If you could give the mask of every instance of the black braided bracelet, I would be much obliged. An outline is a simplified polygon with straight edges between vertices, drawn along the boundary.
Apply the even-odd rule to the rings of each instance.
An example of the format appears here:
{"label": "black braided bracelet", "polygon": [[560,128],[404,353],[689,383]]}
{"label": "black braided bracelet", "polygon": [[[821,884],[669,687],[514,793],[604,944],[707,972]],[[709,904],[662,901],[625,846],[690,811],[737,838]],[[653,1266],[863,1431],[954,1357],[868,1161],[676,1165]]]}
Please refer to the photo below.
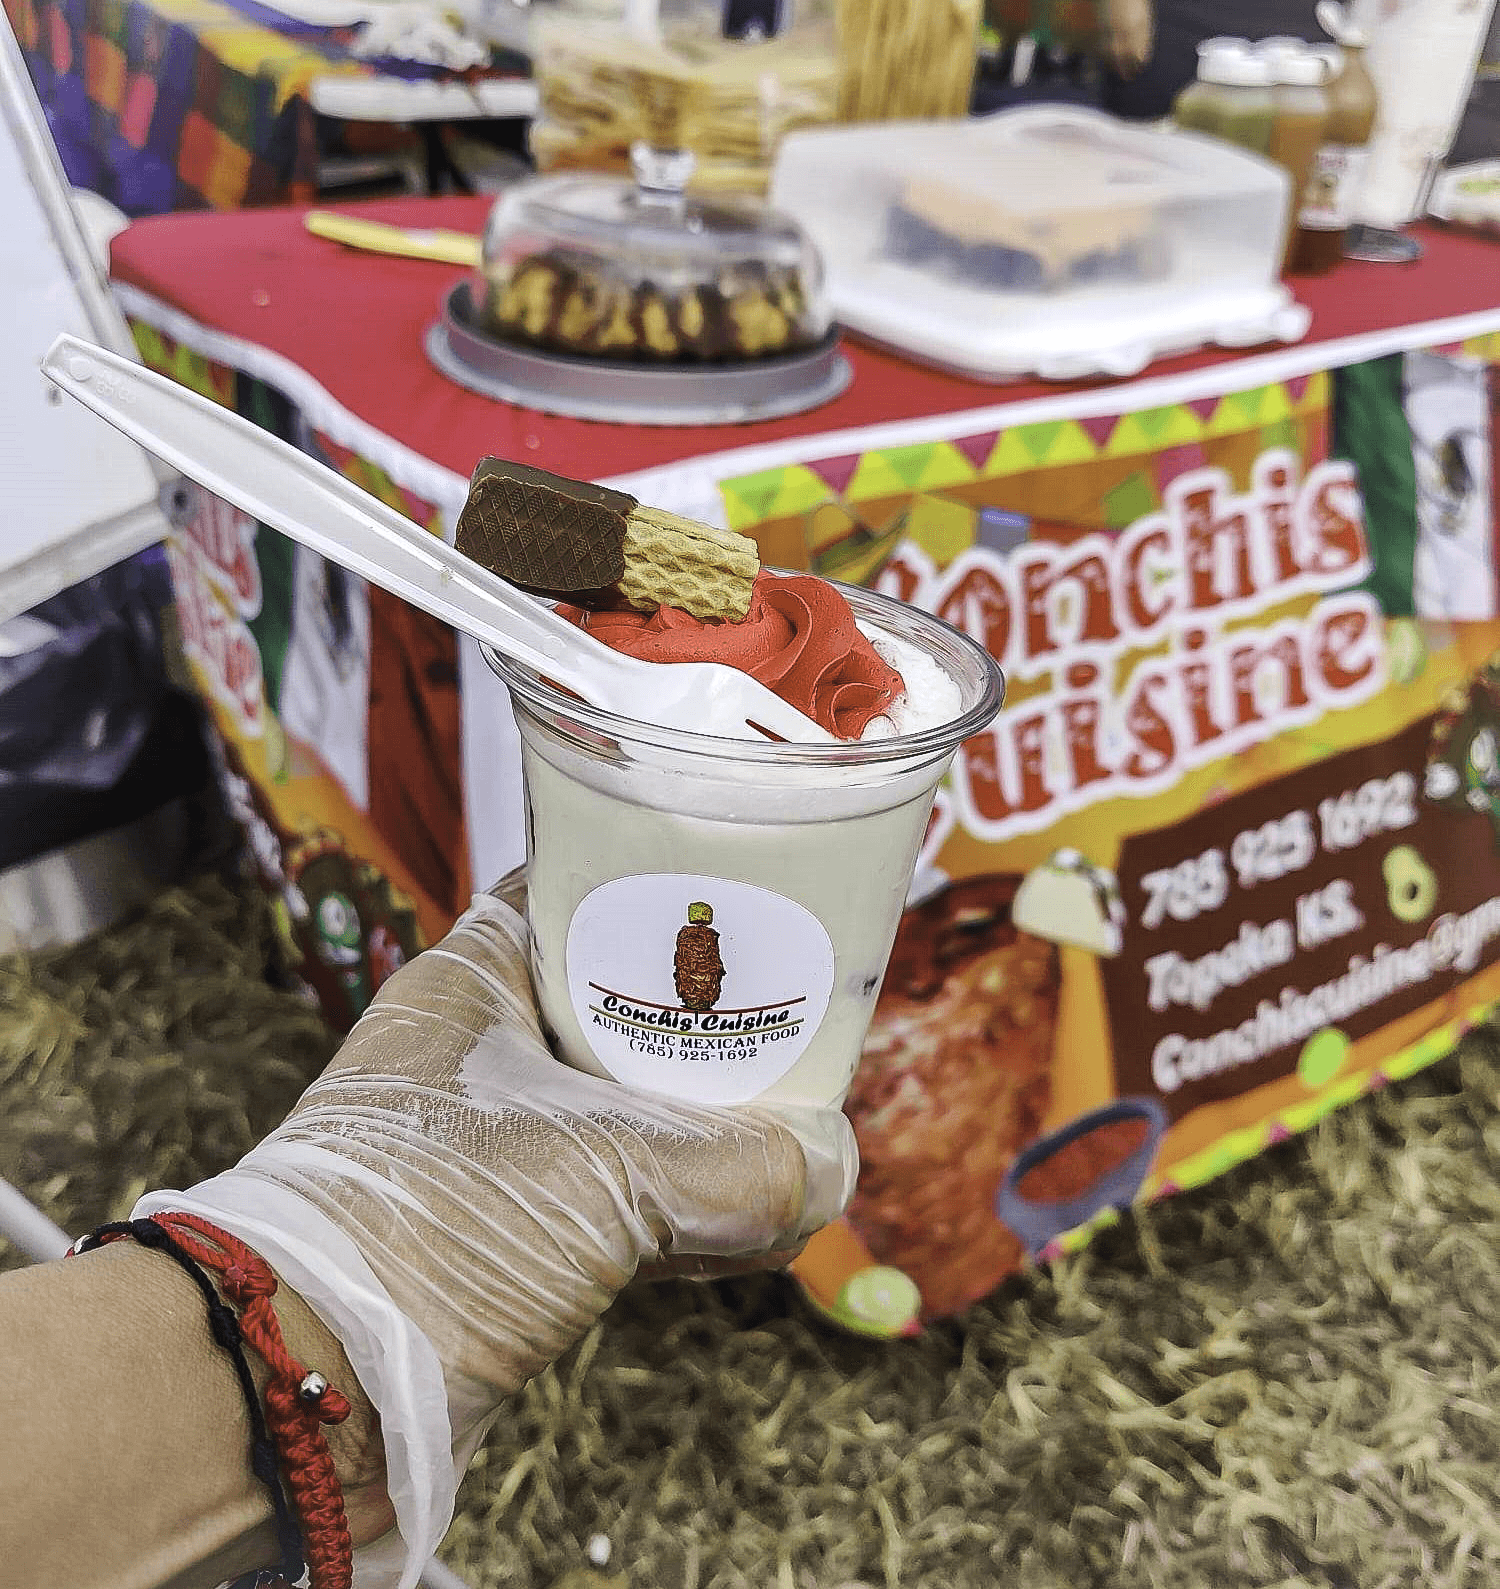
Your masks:
{"label": "black braided bracelet", "polygon": [[[280,1478],[276,1448],[270,1438],[261,1404],[244,1350],[238,1317],[223,1301],[203,1268],[178,1246],[170,1234],[150,1218],[104,1224],[74,1242],[73,1253],[84,1253],[117,1238],[130,1237],[143,1246],[166,1254],[192,1279],[206,1300],[212,1338],[231,1358],[247,1408],[252,1433],[251,1469],[270,1494],[281,1561],[277,1571],[288,1586],[298,1584],[306,1571],[299,1527],[290,1507]],[[258,1572],[240,1580],[234,1589],[266,1582],[266,1575]]]}

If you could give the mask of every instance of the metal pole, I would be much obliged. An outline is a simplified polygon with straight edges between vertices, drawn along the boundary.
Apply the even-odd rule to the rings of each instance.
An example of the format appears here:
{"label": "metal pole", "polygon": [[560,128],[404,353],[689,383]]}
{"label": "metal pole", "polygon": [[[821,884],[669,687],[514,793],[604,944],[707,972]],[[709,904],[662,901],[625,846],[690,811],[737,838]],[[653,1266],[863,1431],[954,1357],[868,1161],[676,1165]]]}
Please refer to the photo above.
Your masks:
{"label": "metal pole", "polygon": [[0,1236],[13,1244],[35,1261],[44,1262],[61,1258],[71,1245],[69,1236],[8,1181],[0,1179]]}

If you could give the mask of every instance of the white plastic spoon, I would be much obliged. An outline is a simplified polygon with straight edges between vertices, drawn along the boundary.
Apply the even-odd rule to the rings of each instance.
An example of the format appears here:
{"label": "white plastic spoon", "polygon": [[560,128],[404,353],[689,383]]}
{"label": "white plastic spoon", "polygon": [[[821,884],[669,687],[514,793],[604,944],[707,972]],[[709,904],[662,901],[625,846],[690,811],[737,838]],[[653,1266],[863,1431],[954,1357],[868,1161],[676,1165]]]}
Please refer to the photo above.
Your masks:
{"label": "white plastic spoon", "polygon": [[746,730],[785,740],[834,743],[832,735],[746,674],[716,663],[644,663],[611,650],[327,467],[261,428],[161,375],[66,333],[57,338],[41,366],[57,385],[184,475],[251,516],[612,713],[682,731],[744,739]]}

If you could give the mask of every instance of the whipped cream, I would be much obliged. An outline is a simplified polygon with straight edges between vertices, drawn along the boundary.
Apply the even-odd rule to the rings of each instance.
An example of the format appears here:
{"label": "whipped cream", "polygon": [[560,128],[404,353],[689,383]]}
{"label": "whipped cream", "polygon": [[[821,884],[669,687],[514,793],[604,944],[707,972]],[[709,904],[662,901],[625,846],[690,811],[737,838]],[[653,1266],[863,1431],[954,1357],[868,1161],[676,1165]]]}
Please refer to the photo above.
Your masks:
{"label": "whipped cream", "polygon": [[940,726],[956,718],[962,710],[962,695],[956,682],[928,653],[870,623],[858,621],[857,626],[883,660],[901,676],[905,689],[884,715],[871,720],[860,737],[862,742],[920,733]]}

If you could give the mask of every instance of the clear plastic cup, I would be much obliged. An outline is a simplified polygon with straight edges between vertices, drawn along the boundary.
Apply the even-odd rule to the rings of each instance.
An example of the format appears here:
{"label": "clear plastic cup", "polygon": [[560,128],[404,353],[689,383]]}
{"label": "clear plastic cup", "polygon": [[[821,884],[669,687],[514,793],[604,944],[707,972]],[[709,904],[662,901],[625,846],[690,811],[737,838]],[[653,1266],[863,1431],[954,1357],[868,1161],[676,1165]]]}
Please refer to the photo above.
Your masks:
{"label": "clear plastic cup", "polygon": [[664,729],[591,707],[485,648],[487,660],[509,687],[519,726],[525,787],[532,963],[541,1010],[562,1058],[580,1069],[685,1100],[726,1105],[762,1097],[821,1104],[837,1103],[848,1089],[881,984],[936,790],[959,745],[993,720],[1003,700],[1004,680],[994,659],[960,631],[919,609],[864,589],[840,586],[858,618],[924,651],[958,683],[962,709],[949,723],[918,733],[866,742],[810,745],[723,738]]}

